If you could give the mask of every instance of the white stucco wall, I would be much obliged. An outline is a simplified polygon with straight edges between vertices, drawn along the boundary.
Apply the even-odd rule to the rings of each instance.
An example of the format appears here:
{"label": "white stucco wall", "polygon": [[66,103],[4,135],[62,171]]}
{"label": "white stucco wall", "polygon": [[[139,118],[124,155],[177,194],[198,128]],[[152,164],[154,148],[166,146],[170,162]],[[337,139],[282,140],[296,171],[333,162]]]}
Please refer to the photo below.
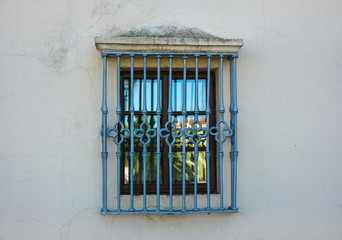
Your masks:
{"label": "white stucco wall", "polygon": [[[179,1],[92,1],[88,0],[34,1],[17,1],[1,0],[0,5],[0,194],[0,239],[170,239],[342,239],[342,147],[342,109],[339,105],[342,100],[342,27],[342,2],[338,0],[314,1],[295,0],[283,1]],[[103,216],[99,214],[101,205],[100,114],[102,69],[101,58],[94,45],[94,35],[109,35],[129,30],[141,23],[148,24],[177,24],[197,27],[212,34],[227,38],[243,38],[245,42],[238,59],[239,145],[238,172],[238,205],[240,214],[168,216]]]}

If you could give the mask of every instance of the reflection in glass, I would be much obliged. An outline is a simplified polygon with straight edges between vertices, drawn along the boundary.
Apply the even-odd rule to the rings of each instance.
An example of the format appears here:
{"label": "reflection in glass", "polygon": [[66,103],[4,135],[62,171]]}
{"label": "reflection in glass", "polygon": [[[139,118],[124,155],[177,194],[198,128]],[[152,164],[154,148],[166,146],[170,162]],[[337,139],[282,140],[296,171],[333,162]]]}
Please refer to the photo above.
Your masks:
{"label": "reflection in glass", "polygon": [[[156,154],[153,152],[149,152],[148,154],[146,166],[146,183],[149,184],[156,184],[156,173],[157,165]],[[143,161],[142,152],[136,152],[134,157],[133,170],[133,183],[136,184],[143,184]],[[124,156],[124,184],[130,184],[130,162],[129,153],[125,151]],[[162,171],[160,171],[160,181],[162,184]]]}
{"label": "reflection in glass", "polygon": [[[182,99],[183,89],[183,79],[176,79],[172,81],[172,95],[173,111],[182,111],[183,97]],[[187,95],[186,103],[187,111],[194,111],[195,99],[195,80],[193,79],[187,79],[187,91],[186,95]],[[205,111],[206,105],[206,79],[199,79],[198,82],[198,102],[200,111]]]}
{"label": "reflection in glass", "polygon": [[[173,164],[173,183],[176,184],[181,184],[182,182],[182,161],[181,152],[176,152],[174,153]],[[195,166],[194,161],[194,151],[189,151],[191,152],[187,152],[186,169],[186,183],[194,183],[194,170]],[[206,168],[205,151],[199,151],[198,166],[198,183],[206,183]]]}
{"label": "reflection in glass", "polygon": [[[149,152],[147,157],[146,180],[147,184],[156,184],[156,168],[157,164],[155,152]],[[134,159],[133,176],[133,180],[134,184],[143,184],[143,158],[141,152],[136,152]],[[175,152],[173,159],[173,184],[182,184],[182,161],[181,152]],[[186,183],[194,184],[194,153],[193,151],[187,152],[186,169]],[[199,151],[198,166],[198,183],[206,183],[206,170],[205,151]],[[130,184],[130,166],[129,153],[125,151],[124,156],[124,184]],[[162,171],[160,171],[161,174],[160,179],[162,185]]]}
{"label": "reflection in glass", "polygon": [[[183,129],[183,116],[173,116],[172,119],[175,123],[177,127]],[[194,120],[194,115],[188,115],[187,118],[185,128],[190,128]],[[198,118],[202,125],[202,129],[203,127],[205,129],[207,127],[206,122],[206,115],[199,115]],[[182,147],[183,142],[183,138],[177,138],[175,143],[174,147]],[[186,138],[186,146],[187,148],[190,147],[194,148],[195,147],[193,142],[188,138]],[[203,138],[201,142],[198,145],[199,148],[204,147],[206,147],[206,138]],[[199,131],[200,134],[204,133],[202,132],[204,131]]]}
{"label": "reflection in glass", "polygon": [[[157,116],[155,116],[147,115],[146,120],[150,127],[156,130],[157,130]],[[143,115],[135,115],[134,118],[134,129],[136,129],[140,128],[140,125],[143,121]],[[130,129],[130,115],[125,115],[124,118],[124,122],[125,128]],[[135,137],[134,140],[134,147],[143,147],[143,145],[139,140],[139,139]],[[151,138],[151,142],[146,146],[151,147],[156,147],[157,143],[156,142],[156,138]],[[124,147],[128,149],[130,146],[130,137],[124,139]]]}
{"label": "reflection in glass", "polygon": [[[195,79],[187,79],[186,105],[188,113],[185,126],[183,126],[183,115],[173,115],[171,120],[175,123],[176,127],[181,129],[190,128],[194,120],[193,114],[195,103]],[[157,79],[146,79],[146,103],[149,114],[146,119],[151,128],[157,130],[157,115],[151,112],[156,111],[157,103]],[[156,169],[157,164],[155,152],[157,148],[157,138],[153,138],[147,146],[148,155],[147,159],[146,184],[156,184]],[[173,149],[174,156],[172,169],[173,173],[173,184],[182,184],[182,155],[183,137],[176,139]],[[135,154],[133,168],[133,178],[134,184],[143,184],[143,159],[142,155],[143,147],[138,138],[134,137],[134,146]],[[183,79],[172,79],[172,99],[173,111],[178,114],[182,111],[183,99]],[[194,184],[194,145],[189,138],[186,138],[186,149],[187,153],[186,166],[186,183]],[[206,183],[206,171],[207,167],[205,158],[206,138],[203,138],[199,144],[198,173],[198,183]],[[134,79],[133,89],[134,99],[134,106],[135,112],[142,111],[144,95],[143,86],[144,79]],[[130,116],[129,112],[130,100],[130,79],[124,79],[123,88],[123,103],[125,112],[123,121],[126,128],[130,129]],[[129,157],[130,145],[130,137],[124,140],[123,146],[124,184],[130,184],[130,161]],[[206,105],[207,88],[206,83],[206,79],[199,79],[198,84],[198,102],[200,111],[205,111]],[[134,129],[138,129],[143,120],[143,115],[140,113],[135,113],[134,120]],[[203,128],[207,128],[207,122],[206,115],[199,115],[198,118],[201,123]],[[167,163],[167,157],[162,155],[161,163]],[[163,172],[161,166],[160,173],[160,181],[162,185],[162,176]],[[165,141],[161,139],[161,146],[162,152]],[[167,99],[167,96],[162,96],[162,86],[161,89],[161,99]],[[163,109],[164,114],[166,114],[166,109]]]}
{"label": "reflection in glass", "polygon": [[[183,87],[183,79],[173,79],[172,82],[172,95],[173,111],[182,111],[183,97],[182,99]],[[146,81],[147,111],[156,111],[157,95],[157,79],[147,79]],[[135,79],[133,92],[134,96],[134,107],[135,111],[141,111],[143,106],[144,93],[143,90],[143,79]],[[194,111],[195,99],[195,79],[187,79],[187,96],[186,103],[187,111]],[[198,102],[200,111],[205,111],[206,105],[206,79],[199,79],[198,84]],[[124,79],[124,110],[129,112],[130,96],[130,79]],[[162,80],[161,83],[162,86]]]}
{"label": "reflection in glass", "polygon": [[[146,94],[147,98],[146,99],[147,111],[156,111],[157,99],[157,80],[155,79],[147,79],[146,82]],[[134,107],[135,111],[142,111],[144,95],[143,86],[143,79],[135,79],[134,82],[133,92],[134,96]],[[125,78],[124,83],[124,103],[125,111],[129,111],[130,101],[130,80]],[[162,81],[161,84],[162,86]]]}

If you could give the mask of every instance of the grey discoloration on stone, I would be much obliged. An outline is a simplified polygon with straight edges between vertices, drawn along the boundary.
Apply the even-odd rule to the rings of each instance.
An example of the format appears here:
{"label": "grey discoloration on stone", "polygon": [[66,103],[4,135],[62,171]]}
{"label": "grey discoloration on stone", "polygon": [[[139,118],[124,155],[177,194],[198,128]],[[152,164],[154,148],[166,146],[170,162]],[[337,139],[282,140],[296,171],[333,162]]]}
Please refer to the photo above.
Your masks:
{"label": "grey discoloration on stone", "polygon": [[64,38],[60,36],[58,36],[54,39],[50,39],[46,42],[47,52],[48,50],[48,55],[42,59],[44,63],[48,65],[51,69],[55,71],[59,71],[62,68],[64,59],[65,59],[68,49],[68,44]]}
{"label": "grey discoloration on stone", "polygon": [[204,32],[197,28],[173,25],[140,25],[134,29],[125,33],[122,33],[115,36],[111,35],[103,36],[97,36],[94,38],[96,47],[98,50],[111,51],[123,51],[166,52],[226,52],[238,52],[243,45],[243,39],[224,39]]}
{"label": "grey discoloration on stone", "polygon": [[174,25],[141,25],[123,34],[118,35],[118,37],[147,37],[170,38],[191,38],[213,40],[220,40],[224,38],[222,38],[212,35],[194,27],[190,27]]}

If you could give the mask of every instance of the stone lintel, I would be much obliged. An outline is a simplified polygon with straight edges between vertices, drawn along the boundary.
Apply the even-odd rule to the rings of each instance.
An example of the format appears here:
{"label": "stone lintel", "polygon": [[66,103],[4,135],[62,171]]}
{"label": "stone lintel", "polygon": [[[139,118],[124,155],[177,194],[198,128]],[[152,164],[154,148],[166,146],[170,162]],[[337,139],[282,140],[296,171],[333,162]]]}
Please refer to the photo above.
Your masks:
{"label": "stone lintel", "polygon": [[192,52],[215,53],[213,52],[222,53],[226,53],[230,52],[236,54],[243,45],[243,39],[216,39],[194,38],[176,38],[154,37],[120,37],[96,36],[95,41],[96,49],[104,51],[116,51],[129,52],[133,51],[150,52]]}

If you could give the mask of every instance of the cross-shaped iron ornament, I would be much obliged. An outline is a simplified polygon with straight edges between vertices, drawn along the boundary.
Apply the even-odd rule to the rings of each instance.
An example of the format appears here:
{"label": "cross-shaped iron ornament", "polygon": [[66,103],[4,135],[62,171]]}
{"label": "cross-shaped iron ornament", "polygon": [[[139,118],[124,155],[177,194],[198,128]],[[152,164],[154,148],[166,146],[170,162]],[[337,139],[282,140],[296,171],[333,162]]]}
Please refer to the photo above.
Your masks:
{"label": "cross-shaped iron ornament", "polygon": [[155,137],[157,133],[155,129],[150,128],[150,124],[147,123],[145,118],[145,120],[140,124],[139,128],[134,130],[134,132],[133,132],[135,137],[139,138],[139,140],[144,146],[149,143],[150,143],[151,139]]}
{"label": "cross-shaped iron ornament", "polygon": [[[225,141],[227,137],[231,137],[233,135],[233,131],[230,127],[229,129],[227,122],[223,120],[221,120],[216,123],[216,126],[212,126],[210,129],[210,134],[215,136],[215,140],[220,144],[223,144]],[[228,133],[224,133],[227,132],[228,130]]]}
{"label": "cross-shaped iron ornament", "polygon": [[[174,122],[169,120],[165,125],[165,128],[162,128],[160,131],[160,135],[163,139],[164,137],[166,142],[169,146],[171,146],[175,143],[176,139],[181,137],[183,133],[181,129],[180,128],[176,128],[176,126]],[[171,134],[172,140],[170,143],[169,138]]]}
{"label": "cross-shaped iron ornament", "polygon": [[[125,138],[129,138],[130,134],[130,130],[124,127],[124,125],[122,121],[119,120],[114,123],[113,128],[109,128],[107,131],[107,135],[112,138],[113,138],[114,143],[118,145],[122,143],[124,139]],[[119,139],[119,134],[122,137],[120,138]],[[111,133],[114,132],[114,134]]]}
{"label": "cross-shaped iron ornament", "polygon": [[206,137],[208,133],[207,129],[203,128],[202,127],[202,123],[196,118],[192,123],[190,128],[186,128],[185,131],[185,135],[190,138],[193,143],[197,145],[202,141],[203,140],[201,139]]}

